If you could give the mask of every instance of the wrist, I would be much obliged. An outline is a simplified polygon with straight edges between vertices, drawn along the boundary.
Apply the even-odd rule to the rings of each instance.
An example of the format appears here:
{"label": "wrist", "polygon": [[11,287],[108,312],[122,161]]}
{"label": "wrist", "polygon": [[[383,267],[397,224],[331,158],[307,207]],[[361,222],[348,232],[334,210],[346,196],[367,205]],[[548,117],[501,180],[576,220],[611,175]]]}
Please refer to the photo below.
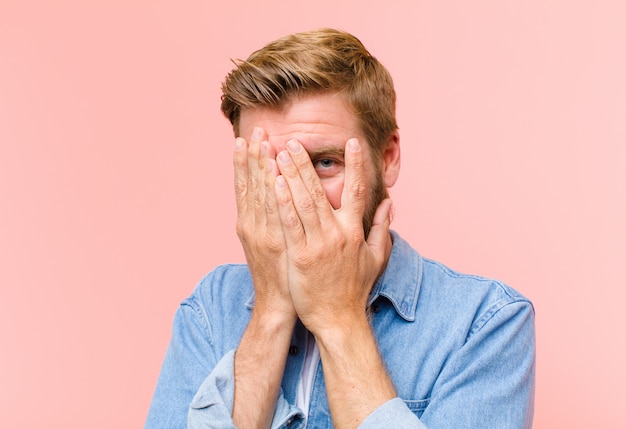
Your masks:
{"label": "wrist", "polygon": [[319,343],[321,347],[326,347],[330,350],[342,349],[351,345],[349,344],[358,344],[367,339],[373,340],[373,333],[369,324],[365,310],[364,311],[350,315],[342,312],[341,317],[325,318],[319,323],[307,327]]}
{"label": "wrist", "polygon": [[353,427],[355,422],[360,423],[380,406],[397,395],[379,352],[375,336],[365,316],[334,329],[325,329],[320,331],[316,337],[322,362],[331,412],[336,427]]}
{"label": "wrist", "polygon": [[269,306],[255,303],[252,313],[250,324],[252,325],[256,325],[259,330],[266,331],[270,334],[275,334],[284,330],[288,330],[290,334],[298,317],[293,309],[286,306],[275,305]]}

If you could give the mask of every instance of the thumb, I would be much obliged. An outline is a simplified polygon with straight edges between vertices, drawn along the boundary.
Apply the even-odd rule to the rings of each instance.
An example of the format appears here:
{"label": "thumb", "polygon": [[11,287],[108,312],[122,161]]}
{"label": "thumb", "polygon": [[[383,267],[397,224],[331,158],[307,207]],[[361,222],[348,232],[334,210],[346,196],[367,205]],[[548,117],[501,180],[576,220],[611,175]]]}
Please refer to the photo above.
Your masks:
{"label": "thumb", "polygon": [[384,255],[391,243],[390,242],[389,232],[393,207],[392,201],[388,198],[380,203],[375,213],[371,229],[366,242],[369,248],[379,257]]}

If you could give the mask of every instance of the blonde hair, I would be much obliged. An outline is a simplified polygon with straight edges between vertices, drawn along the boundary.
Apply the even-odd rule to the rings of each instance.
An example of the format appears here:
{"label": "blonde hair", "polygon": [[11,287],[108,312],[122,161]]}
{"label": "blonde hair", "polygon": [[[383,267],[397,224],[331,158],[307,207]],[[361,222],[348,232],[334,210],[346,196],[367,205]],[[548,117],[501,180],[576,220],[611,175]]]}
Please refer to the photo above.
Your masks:
{"label": "blonde hair", "polygon": [[362,131],[376,156],[381,154],[387,140],[397,128],[395,113],[396,96],[391,76],[382,64],[368,52],[361,42],[351,34],[333,29],[320,29],[312,31],[293,34],[276,40],[250,55],[246,61],[235,61],[236,68],[228,74],[222,85],[221,110],[230,121],[237,135],[241,110],[245,108],[266,107],[281,109],[295,97],[314,93],[335,92],[344,94],[348,105],[359,120]]}

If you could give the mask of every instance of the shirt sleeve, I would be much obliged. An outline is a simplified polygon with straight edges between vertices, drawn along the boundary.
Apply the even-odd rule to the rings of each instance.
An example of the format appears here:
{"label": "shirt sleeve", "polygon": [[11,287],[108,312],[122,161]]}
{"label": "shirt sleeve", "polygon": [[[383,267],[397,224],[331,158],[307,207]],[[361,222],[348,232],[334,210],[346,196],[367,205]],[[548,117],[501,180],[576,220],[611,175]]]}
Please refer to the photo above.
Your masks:
{"label": "shirt sleeve", "polygon": [[202,382],[210,372],[217,362],[212,344],[210,328],[201,308],[192,297],[183,302],[177,311],[173,321],[172,336],[162,366],[145,425],[145,429],[182,429],[187,427],[187,414],[191,401]]}
{"label": "shirt sleeve", "polygon": [[[232,419],[232,413],[234,398],[234,361],[235,351],[233,350],[225,355],[199,388],[189,407],[188,420],[188,429],[204,429],[208,428],[221,429],[235,429]],[[271,428],[276,429],[288,428],[295,429],[304,427],[304,415],[300,409],[289,404],[286,400],[281,389],[276,405]]]}
{"label": "shirt sleeve", "polygon": [[420,418],[411,412],[402,399],[396,398],[387,402],[376,410],[360,425],[360,429],[371,429],[387,427],[412,429],[467,428],[481,429],[486,428],[513,429],[531,428],[533,420],[535,355],[534,311],[529,301],[516,301],[505,303],[498,303],[476,321],[463,347],[450,357],[433,387],[432,394]]}
{"label": "shirt sleeve", "polygon": [[[194,428],[231,429],[235,427],[231,417],[234,398],[234,362],[235,350],[231,350],[218,357],[213,342],[211,328],[199,303],[193,297],[184,301],[175,315],[171,340],[164,361],[145,425],[145,429],[173,429]],[[300,409],[288,403],[281,391],[277,401],[272,425],[272,429],[287,428],[294,429],[303,428],[305,424],[304,415]]]}
{"label": "shirt sleeve", "polygon": [[382,405],[372,413],[360,424],[359,429],[377,429],[391,427],[395,429],[426,429],[426,427],[408,408],[402,399],[395,398],[388,401]]}

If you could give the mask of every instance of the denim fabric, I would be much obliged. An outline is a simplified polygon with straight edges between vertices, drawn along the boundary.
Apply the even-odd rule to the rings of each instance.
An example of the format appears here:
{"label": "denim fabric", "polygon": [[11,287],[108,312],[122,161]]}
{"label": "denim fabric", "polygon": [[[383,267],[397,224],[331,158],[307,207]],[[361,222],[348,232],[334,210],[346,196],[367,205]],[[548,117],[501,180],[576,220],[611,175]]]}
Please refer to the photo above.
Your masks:
{"label": "denim fabric", "polygon": [[[502,283],[480,277],[460,274],[439,263],[423,258],[394,232],[394,245],[386,270],[373,288],[370,298],[372,327],[378,342],[380,352],[399,396],[379,407],[359,426],[364,429],[383,428],[512,428],[530,428],[532,424],[535,360],[534,310],[530,301]],[[234,352],[249,321],[254,300],[253,287],[247,265],[226,265],[217,268],[200,282],[190,297],[182,303],[175,317],[172,335],[146,423],[145,428],[233,428],[231,416],[234,390]],[[308,332],[299,322],[295,329],[273,421],[272,428],[332,428],[321,362],[314,377],[308,421],[295,405],[297,388],[304,361]]]}

